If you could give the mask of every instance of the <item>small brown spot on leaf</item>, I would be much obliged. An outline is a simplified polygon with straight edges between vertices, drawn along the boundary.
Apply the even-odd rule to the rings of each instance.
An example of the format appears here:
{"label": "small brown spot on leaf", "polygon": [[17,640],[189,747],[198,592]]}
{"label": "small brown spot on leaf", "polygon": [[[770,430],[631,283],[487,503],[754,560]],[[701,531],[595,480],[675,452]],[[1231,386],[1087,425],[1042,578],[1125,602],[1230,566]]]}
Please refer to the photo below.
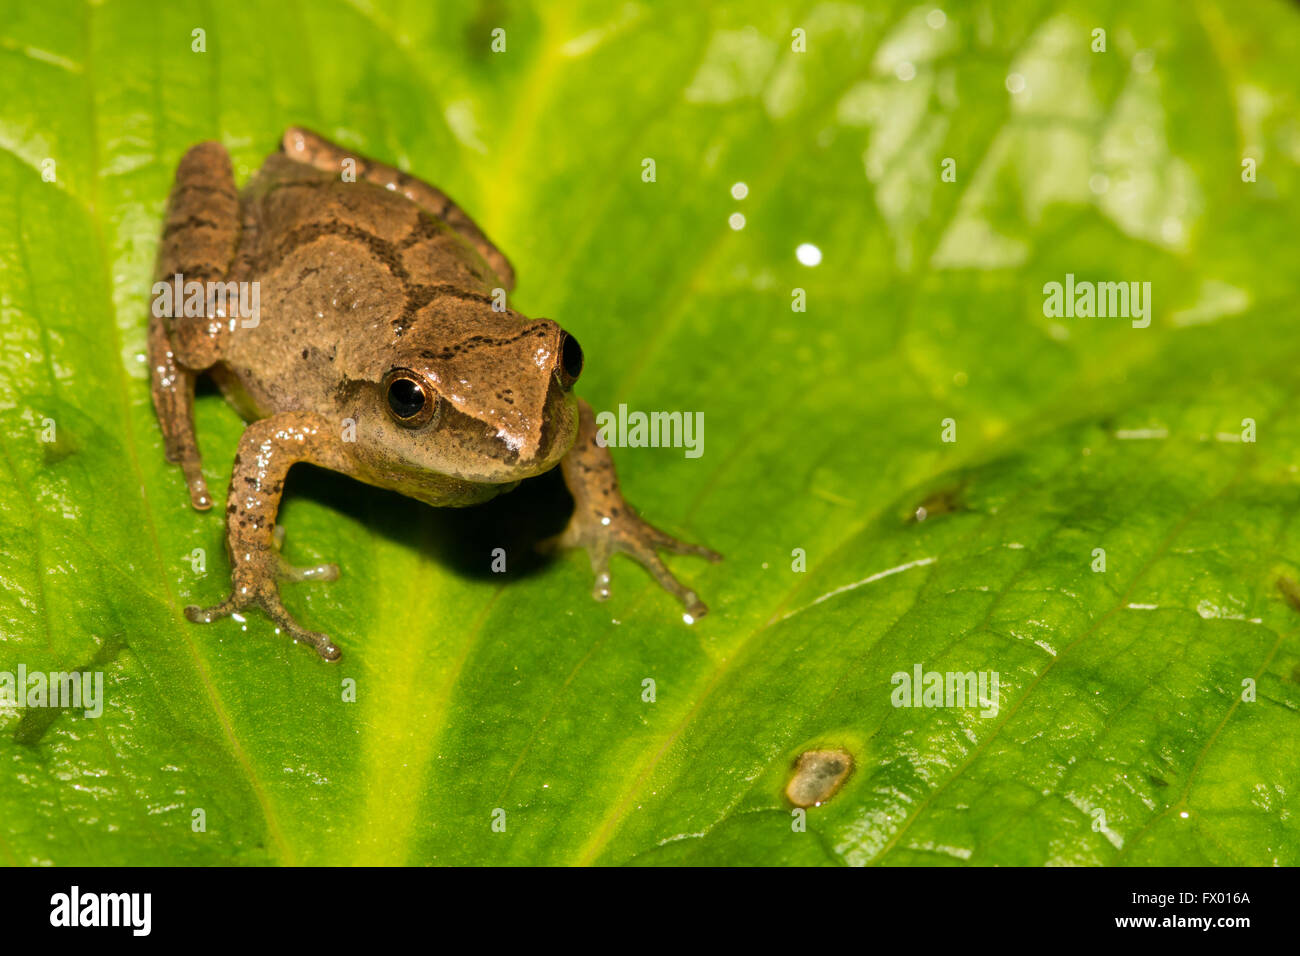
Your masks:
{"label": "small brown spot on leaf", "polygon": [[1285,576],[1280,576],[1277,581],[1276,585],[1293,609],[1300,611],[1300,585],[1290,578]]}
{"label": "small brown spot on leaf", "polygon": [[853,769],[853,757],[844,750],[814,750],[802,753],[796,762],[792,776],[786,788],[786,795],[792,804],[799,807],[819,806],[837,793]]}
{"label": "small brown spot on leaf", "polygon": [[958,485],[933,492],[913,507],[907,517],[907,521],[917,523],[952,512],[966,509],[960,499],[962,486]]}

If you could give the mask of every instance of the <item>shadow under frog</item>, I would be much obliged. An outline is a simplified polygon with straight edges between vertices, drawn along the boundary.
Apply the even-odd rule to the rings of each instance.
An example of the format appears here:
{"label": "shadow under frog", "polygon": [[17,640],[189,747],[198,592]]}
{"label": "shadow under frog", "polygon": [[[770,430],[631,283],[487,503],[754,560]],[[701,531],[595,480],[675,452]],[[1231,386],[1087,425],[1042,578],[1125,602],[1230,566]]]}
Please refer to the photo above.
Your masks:
{"label": "shadow under frog", "polygon": [[[292,510],[296,502],[312,501],[363,526],[377,536],[411,548],[424,550],[431,559],[459,576],[504,585],[530,577],[544,570],[556,556],[548,546],[564,529],[574,504],[558,468],[521,482],[514,490],[483,503],[459,508],[432,508],[398,493],[374,488],[360,495],[355,480],[346,475],[314,467],[294,468],[288,478],[281,508]],[[498,547],[506,556],[504,571],[495,560]]]}
{"label": "shadow under frog", "polygon": [[579,343],[552,321],[494,309],[493,288],[513,289],[514,272],[506,258],[443,192],[394,168],[350,153],[308,131],[293,127],[241,193],[236,190],[228,153],[215,141],[194,145],[181,160],[168,205],[157,271],[160,281],[258,283],[260,311],[253,324],[213,303],[196,315],[153,315],[148,329],[152,392],[169,460],[181,465],[195,509],[211,508],[194,434],[192,410],[196,376],[207,372],[249,424],[238,443],[225,510],[233,589],[227,599],[208,609],[185,608],[190,621],[209,622],[255,605],[297,641],[309,644],[327,661],[341,656],[331,638],[298,625],[280,602],[280,580],[333,580],[337,567],[292,568],[281,557],[276,518],[289,467],[303,461],[436,506],[463,507],[484,501],[558,466],[575,506],[567,524],[550,544],[589,550],[597,600],[609,597],[609,558],[620,551],[637,560],[685,606],[688,621],[706,614],[706,605],[663,566],[658,551],[721,559],[707,548],[678,541],[641,520],[622,497],[609,450],[599,444],[593,411],[571,391],[584,366]]}

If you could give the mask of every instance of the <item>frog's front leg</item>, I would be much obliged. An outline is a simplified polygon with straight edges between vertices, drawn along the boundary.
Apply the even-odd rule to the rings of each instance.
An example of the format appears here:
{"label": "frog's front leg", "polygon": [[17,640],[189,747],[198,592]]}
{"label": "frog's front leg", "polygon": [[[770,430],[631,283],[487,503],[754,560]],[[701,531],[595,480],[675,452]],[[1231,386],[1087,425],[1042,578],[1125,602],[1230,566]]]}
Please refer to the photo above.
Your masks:
{"label": "frog's front leg", "polygon": [[227,546],[232,564],[233,592],[221,603],[204,610],[192,605],[184,610],[191,622],[206,623],[256,605],[295,640],[312,645],[324,660],[337,660],[341,653],[327,635],[302,628],[282,605],[279,593],[279,579],[303,580],[312,579],[333,580],[338,568],[328,564],[315,569],[292,569],[280,558],[276,517],[287,472],[297,462],[307,462],[338,471],[348,467],[340,438],[321,415],[288,411],[253,423],[243,432],[235,458],[227,502]]}
{"label": "frog's front leg", "polygon": [[546,545],[562,547],[583,547],[588,550],[595,579],[593,595],[598,601],[608,599],[610,592],[609,560],[615,552],[623,552],[642,564],[665,590],[676,596],[686,608],[686,621],[691,622],[707,613],[707,608],[694,591],[681,584],[657,556],[659,551],[700,556],[717,563],[722,556],[707,548],[679,541],[642,520],[623,498],[610,451],[596,440],[598,432],[593,411],[585,401],[579,399],[580,423],[578,435],[573,447],[561,462],[562,473],[575,502],[574,512],[565,530]]}

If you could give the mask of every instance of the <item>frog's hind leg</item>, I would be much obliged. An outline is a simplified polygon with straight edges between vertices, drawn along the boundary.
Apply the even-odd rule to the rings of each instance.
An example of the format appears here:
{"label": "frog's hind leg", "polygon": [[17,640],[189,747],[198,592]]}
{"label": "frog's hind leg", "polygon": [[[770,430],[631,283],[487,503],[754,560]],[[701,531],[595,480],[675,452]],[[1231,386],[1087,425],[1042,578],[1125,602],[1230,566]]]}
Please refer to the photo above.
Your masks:
{"label": "frog's hind leg", "polygon": [[152,377],[151,389],[154,407],[164,434],[165,455],[168,461],[181,466],[190,494],[192,506],[198,510],[209,510],[212,503],[201,468],[201,457],[195,440],[192,411],[194,395],[194,375],[178,366],[162,317],[151,317],[149,331],[149,348]]}
{"label": "frog's hind leg", "polygon": [[379,162],[349,151],[304,128],[291,126],[284,134],[282,144],[285,154],[295,160],[326,172],[338,174],[345,159],[356,163],[356,174],[363,180],[395,190],[447,223],[475,248],[502,280],[506,291],[512,291],[515,284],[514,270],[507,259],[468,215],[441,190],[390,165]]}
{"label": "frog's hind leg", "polygon": [[152,400],[163,432],[166,458],[182,467],[194,509],[208,510],[212,503],[201,469],[201,458],[194,435],[193,410],[195,375],[219,360],[228,328],[207,314],[205,293],[203,316],[185,316],[185,283],[223,281],[228,273],[237,242],[239,225],[239,204],[228,154],[217,142],[205,142],[192,147],[181,160],[169,199],[157,270],[158,280],[172,286],[171,309],[164,308],[165,299],[154,298],[148,334]]}

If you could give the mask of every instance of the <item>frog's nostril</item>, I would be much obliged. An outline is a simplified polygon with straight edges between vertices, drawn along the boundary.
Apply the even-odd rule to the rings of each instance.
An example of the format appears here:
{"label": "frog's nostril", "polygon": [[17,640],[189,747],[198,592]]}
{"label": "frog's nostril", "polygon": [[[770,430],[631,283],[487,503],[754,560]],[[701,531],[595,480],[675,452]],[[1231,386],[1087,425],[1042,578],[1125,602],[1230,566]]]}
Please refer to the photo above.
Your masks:
{"label": "frog's nostril", "polygon": [[561,344],[561,380],[565,388],[569,388],[579,377],[582,371],[584,358],[581,347],[576,339],[567,333],[563,333]]}

